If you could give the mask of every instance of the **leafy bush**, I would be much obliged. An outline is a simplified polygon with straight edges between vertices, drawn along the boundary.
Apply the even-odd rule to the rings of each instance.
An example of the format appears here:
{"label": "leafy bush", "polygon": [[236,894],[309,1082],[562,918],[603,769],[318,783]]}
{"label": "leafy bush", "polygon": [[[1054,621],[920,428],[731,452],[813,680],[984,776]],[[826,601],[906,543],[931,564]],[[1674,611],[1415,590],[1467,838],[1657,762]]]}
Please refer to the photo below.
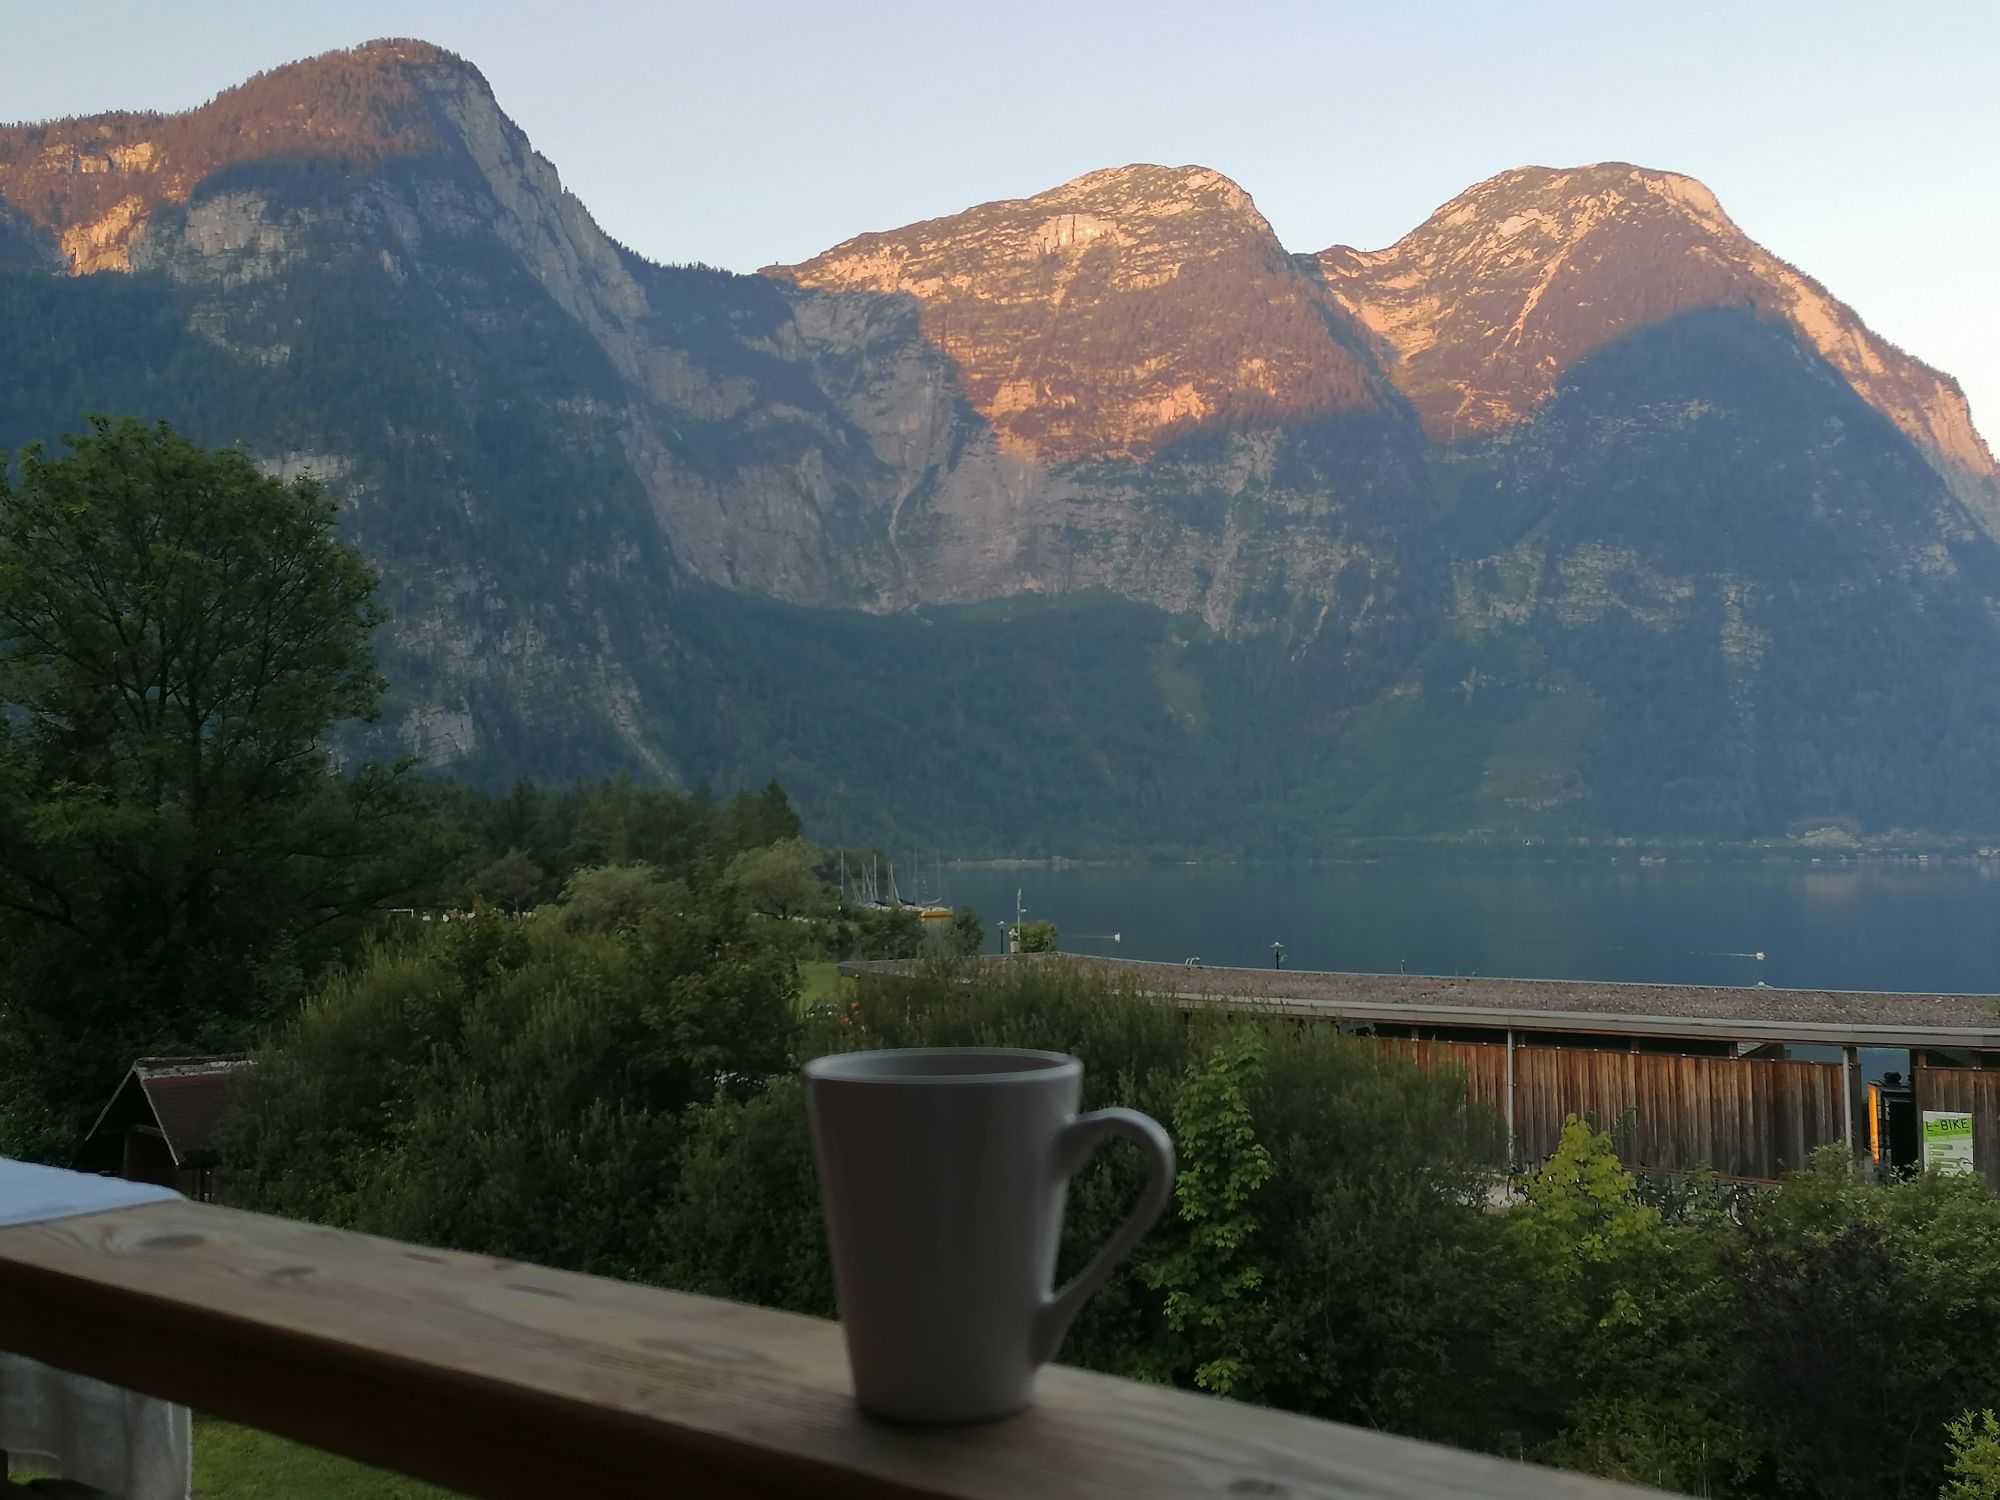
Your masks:
{"label": "leafy bush", "polygon": [[517,922],[482,911],[398,952],[381,952],[331,985],[267,1048],[234,1097],[221,1142],[237,1201],[274,1212],[584,1270],[640,1275],[651,1269],[651,1217],[672,1191],[686,1112],[719,1096],[745,1096],[789,1061],[796,983],[791,963],[757,946],[733,888],[668,884],[631,927],[609,933],[556,921]]}

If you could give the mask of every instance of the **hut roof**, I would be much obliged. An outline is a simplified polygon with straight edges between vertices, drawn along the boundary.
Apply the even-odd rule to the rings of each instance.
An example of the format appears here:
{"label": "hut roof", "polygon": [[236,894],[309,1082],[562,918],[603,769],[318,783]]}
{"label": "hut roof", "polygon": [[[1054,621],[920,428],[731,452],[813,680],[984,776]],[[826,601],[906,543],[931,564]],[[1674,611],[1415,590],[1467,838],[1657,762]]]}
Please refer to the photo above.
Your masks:
{"label": "hut roof", "polygon": [[83,1156],[90,1155],[90,1142],[108,1128],[113,1131],[135,1124],[150,1124],[158,1130],[177,1166],[188,1164],[190,1157],[207,1150],[225,1104],[229,1082],[236,1072],[249,1065],[249,1059],[239,1055],[191,1057],[153,1057],[137,1059],[87,1135]]}

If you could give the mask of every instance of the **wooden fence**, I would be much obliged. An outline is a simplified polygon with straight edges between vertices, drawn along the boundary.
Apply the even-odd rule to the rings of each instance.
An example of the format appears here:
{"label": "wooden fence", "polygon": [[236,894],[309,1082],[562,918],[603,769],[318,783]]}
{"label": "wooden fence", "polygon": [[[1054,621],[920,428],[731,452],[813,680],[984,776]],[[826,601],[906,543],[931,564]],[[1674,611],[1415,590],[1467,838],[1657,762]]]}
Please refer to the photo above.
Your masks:
{"label": "wooden fence", "polygon": [[2000,1070],[1928,1067],[1918,1057],[1914,1070],[1915,1107],[1918,1111],[1969,1112],[1973,1117],[1973,1139],[1974,1161],[1989,1187],[2000,1192]]}
{"label": "wooden fence", "polygon": [[[1512,1050],[1512,1114],[1516,1160],[1539,1163],[1555,1150],[1567,1115],[1591,1116],[1600,1127],[1618,1130],[1621,1156],[1629,1165],[1668,1169],[1710,1168],[1733,1177],[1770,1180],[1803,1166],[1813,1149],[1843,1140],[1842,1068],[1836,1063],[1662,1055],[1655,1053],[1516,1045]],[[1469,1098],[1508,1114],[1508,1049],[1504,1043],[1377,1039],[1382,1048],[1427,1067],[1452,1066],[1466,1074]],[[1990,1104],[1977,1110],[1991,1131],[1995,1115]],[[2000,1161],[1998,1139],[1984,1160]]]}
{"label": "wooden fence", "polygon": [[[1476,1103],[1489,1105],[1504,1116],[1507,1109],[1507,1075],[1506,1048],[1499,1040],[1491,1043],[1445,1041],[1399,1038],[1375,1038],[1376,1044],[1391,1054],[1429,1069],[1444,1067],[1456,1068],[1465,1074],[1469,1099]],[[1516,1061],[1524,1049],[1515,1047]]]}

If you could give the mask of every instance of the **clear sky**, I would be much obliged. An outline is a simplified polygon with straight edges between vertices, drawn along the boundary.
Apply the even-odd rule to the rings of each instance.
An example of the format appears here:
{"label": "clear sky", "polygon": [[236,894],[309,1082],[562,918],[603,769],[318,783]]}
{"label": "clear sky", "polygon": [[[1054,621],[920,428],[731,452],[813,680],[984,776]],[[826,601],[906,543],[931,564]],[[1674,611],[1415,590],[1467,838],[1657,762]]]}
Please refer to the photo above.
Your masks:
{"label": "clear sky", "polygon": [[94,0],[83,6],[0,0],[6,54],[0,120],[118,108],[185,109],[260,68],[382,35],[420,36],[465,55],[609,232],[650,257],[743,269],[805,258],[851,235],[1040,190],[1092,169],[1138,161],[1207,164],[1245,186],[1292,250],[1386,245],[1471,182],[1516,165],[1626,160],[1702,178],[1746,232],[1823,282],[1889,339],[1963,380],[1990,442],[2000,430],[2000,0],[1699,0],[1538,3],[1056,0],[954,5],[948,0],[705,0],[343,0]]}

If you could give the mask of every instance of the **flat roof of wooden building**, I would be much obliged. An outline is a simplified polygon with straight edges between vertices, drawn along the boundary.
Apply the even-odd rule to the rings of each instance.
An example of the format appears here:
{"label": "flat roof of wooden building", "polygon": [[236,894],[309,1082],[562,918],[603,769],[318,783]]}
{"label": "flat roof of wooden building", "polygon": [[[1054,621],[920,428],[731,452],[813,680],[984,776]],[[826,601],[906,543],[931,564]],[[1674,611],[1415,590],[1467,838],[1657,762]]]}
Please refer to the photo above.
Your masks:
{"label": "flat roof of wooden building", "polygon": [[[1220,1005],[1238,1004],[1282,1014],[1385,1024],[1526,1031],[1974,1051],[2000,1050],[2000,996],[1667,985],[1587,981],[1379,974],[1195,966],[1070,955],[1023,955],[983,959],[987,964],[1060,963],[1178,999]],[[853,974],[906,972],[902,963],[843,964]]]}

